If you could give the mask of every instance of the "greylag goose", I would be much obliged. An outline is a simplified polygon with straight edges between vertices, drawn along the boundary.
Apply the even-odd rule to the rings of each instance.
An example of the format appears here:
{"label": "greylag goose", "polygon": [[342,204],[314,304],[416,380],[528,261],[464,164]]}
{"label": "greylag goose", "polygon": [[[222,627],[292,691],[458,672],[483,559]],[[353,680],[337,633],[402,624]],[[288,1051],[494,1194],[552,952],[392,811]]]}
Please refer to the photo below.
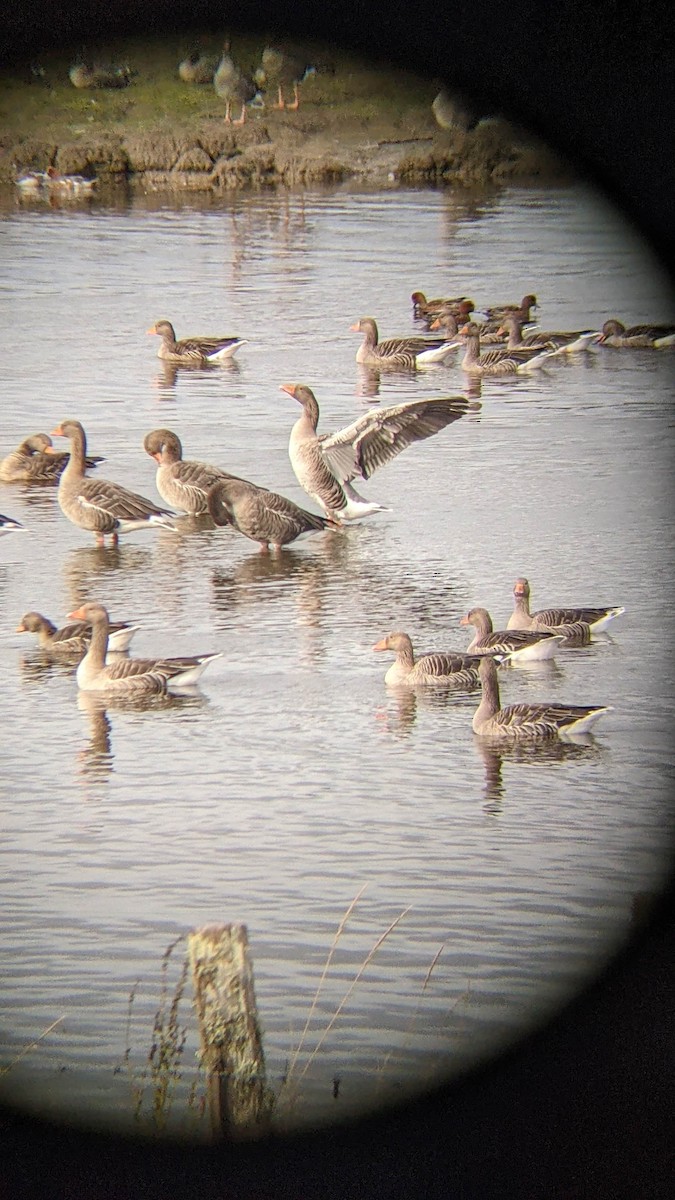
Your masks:
{"label": "greylag goose", "polygon": [[[44,433],[37,433],[23,440],[17,448],[4,458],[0,464],[0,480],[6,482],[57,483],[69,460],[69,452],[56,450],[49,435]],[[105,460],[100,456],[86,456],[86,466],[91,469]]]}
{"label": "greylag goose", "polygon": [[550,350],[528,349],[510,351],[503,348],[492,349],[481,356],[479,327],[474,321],[462,327],[460,333],[466,342],[466,351],[460,363],[461,368],[468,374],[479,376],[503,376],[526,372],[542,367],[555,351]]}
{"label": "greylag goose", "polygon": [[0,514],[0,537],[16,531],[20,531],[24,529],[24,526],[16,520],[5,515]]}
{"label": "greylag goose", "polygon": [[166,503],[190,515],[196,515],[208,512],[207,495],[213,484],[219,480],[233,478],[231,474],[215,466],[198,461],[184,460],[182,456],[182,445],[178,436],[168,429],[156,429],[146,435],[143,448],[158,464],[155,480],[158,493]]}
{"label": "greylag goose", "polygon": [[515,630],[511,629],[494,631],[491,617],[485,608],[475,607],[459,621],[461,625],[473,625],[476,632],[466,651],[469,654],[499,654],[508,655],[511,662],[517,663],[531,661],[540,661],[554,657],[563,641],[565,635],[550,629],[535,631]]}
{"label": "greylag goose", "polygon": [[179,63],[178,70],[179,78],[186,83],[199,85],[212,84],[220,62],[220,56],[202,53],[198,50],[194,50]]}
{"label": "greylag goose", "polygon": [[[261,103],[262,99],[257,85],[253,78],[238,67],[230,56],[230,44],[226,40],[223,54],[213,77],[213,84],[215,91],[219,98],[225,101],[225,122],[238,125],[245,123],[247,105],[256,102]],[[241,105],[240,117],[233,119],[231,115],[232,104]]]}
{"label": "greylag goose", "polygon": [[530,323],[531,319],[530,310],[537,307],[537,297],[533,294],[527,294],[522,299],[519,304],[513,303],[496,305],[487,307],[480,310],[487,321],[501,320],[509,314],[514,313],[521,316],[524,324]]}
{"label": "greylag goose", "polygon": [[610,319],[604,323],[601,334],[598,339],[599,343],[618,348],[661,348],[675,345],[675,324],[646,324],[638,325],[627,328],[619,321],[615,319]]}
{"label": "greylag goose", "polygon": [[[428,327],[431,332],[442,330],[447,341],[461,338],[461,331],[469,320],[469,315],[464,320],[464,315],[461,310],[441,309],[436,317],[431,320]],[[504,349],[505,341],[505,335],[499,332],[499,323],[492,323],[495,328],[483,333],[487,326],[479,325],[481,345],[497,345]]]}
{"label": "greylag goose", "polygon": [[454,685],[460,687],[472,687],[478,683],[478,668],[482,656],[459,653],[432,652],[415,659],[411,638],[406,632],[396,631],[388,634],[371,648],[375,651],[393,651],[396,657],[394,662],[386,672],[384,680],[387,685]]}
{"label": "greylag goose", "polygon": [[109,639],[109,619],[107,609],[99,603],[89,602],[68,614],[68,619],[84,621],[91,625],[92,635],[88,649],[77,669],[77,684],[84,691],[111,692],[133,695],[162,692],[190,687],[195,684],[209,663],[222,656],[221,652],[209,654],[155,659],[126,658],[106,663]]}
{"label": "greylag goose", "polygon": [[366,500],[350,485],[355,477],[366,479],[377,469],[390,461],[409,445],[435,434],[476,406],[461,395],[410,402],[385,408],[371,409],[350,425],[329,435],[317,435],[319,407],[311,388],[301,384],[287,384],[280,389],[301,403],[303,412],[294,425],[289,439],[289,456],[294,473],[302,488],[323,509],[327,516],[340,522],[354,520],[383,510],[383,506]]}
{"label": "greylag goose", "polygon": [[472,727],[475,733],[484,736],[512,741],[532,741],[578,734],[587,732],[602,715],[613,710],[611,706],[569,705],[562,703],[517,703],[501,708],[496,664],[491,657],[485,656],[480,664],[479,673],[482,690],[481,702],[472,719]]}
{"label": "greylag goose", "polygon": [[90,479],[85,476],[86,460],[86,435],[81,423],[75,420],[64,420],[51,434],[69,438],[71,443],[70,458],[61,476],[57,493],[59,505],[65,516],[74,524],[94,534],[98,545],[104,545],[106,533],[111,535],[113,545],[117,544],[119,536],[135,530],[161,527],[177,532],[172,518],[176,515],[118,484],[104,479]]}
{"label": "greylag goose", "polygon": [[432,112],[438,125],[443,129],[452,129],[466,133],[473,129],[480,122],[480,117],[461,93],[450,93],[443,87],[437,94],[432,102]]}
{"label": "greylag goose", "polygon": [[360,332],[365,336],[356,354],[356,361],[362,365],[399,369],[415,369],[418,365],[426,363],[443,362],[456,352],[456,343],[445,339],[432,340],[419,336],[390,338],[380,342],[376,321],[370,317],[362,317],[359,321],[349,327],[351,331]]}
{"label": "greylag goose", "polygon": [[524,336],[522,332],[523,324],[521,317],[516,313],[509,313],[504,317],[499,330],[507,339],[506,346],[508,350],[525,348],[546,349],[554,350],[556,354],[565,354],[588,350],[593,343],[597,342],[600,336],[596,330],[586,330],[571,332],[537,330]]}
{"label": "greylag goose", "polygon": [[[48,618],[37,612],[31,611],[24,614],[16,629],[17,633],[32,633],[37,634],[40,648],[51,655],[59,656],[78,655],[83,656],[88,648],[92,634],[91,625],[83,620],[58,628]],[[109,622],[109,650],[117,652],[126,652],[137,627],[125,622]]]}
{"label": "greylag goose", "polygon": [[414,291],[411,296],[414,316],[432,319],[444,311],[451,311],[454,315],[465,314],[467,321],[475,308],[474,301],[464,296],[452,298],[436,298],[428,299],[422,291]]}
{"label": "greylag goose", "polygon": [[521,577],[515,581],[513,591],[514,609],[507,623],[507,629],[516,630],[549,629],[581,621],[589,626],[592,633],[605,630],[611,621],[625,612],[625,606],[589,606],[585,605],[571,606],[561,606],[530,612],[530,586],[527,578]]}
{"label": "greylag goose", "polygon": [[338,527],[337,522],[327,517],[320,516],[303,509],[287,498],[238,478],[232,477],[218,480],[208,492],[208,509],[215,523],[220,526],[231,525],[244,536],[259,543],[263,553],[268,553],[270,546],[276,552],[302,535]]}
{"label": "greylag goose", "polygon": [[[299,86],[310,76],[316,74],[317,66],[309,62],[304,54],[287,46],[267,45],[262,52],[260,67],[255,71],[255,79],[259,84],[277,89],[277,103],[272,106],[281,110],[286,109],[297,110],[299,106]],[[289,87],[293,87],[293,101],[285,100],[284,93]]]}
{"label": "greylag goose", "polygon": [[197,366],[203,366],[210,363],[219,363],[230,359],[246,342],[242,339],[232,336],[223,337],[201,336],[194,336],[177,341],[174,328],[168,320],[159,320],[145,332],[149,335],[157,335],[162,339],[156,356],[169,363]]}
{"label": "greylag goose", "polygon": [[69,70],[69,78],[74,87],[81,89],[120,89],[128,86],[135,73],[127,66],[112,66],[94,65],[83,63],[75,63]]}

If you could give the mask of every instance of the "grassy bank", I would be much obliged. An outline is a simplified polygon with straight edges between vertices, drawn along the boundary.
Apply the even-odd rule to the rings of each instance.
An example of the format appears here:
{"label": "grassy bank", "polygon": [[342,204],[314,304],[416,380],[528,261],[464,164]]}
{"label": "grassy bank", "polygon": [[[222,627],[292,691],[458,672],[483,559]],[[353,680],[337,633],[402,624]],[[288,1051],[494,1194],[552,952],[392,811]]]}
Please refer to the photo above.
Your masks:
{"label": "grassy bank", "polygon": [[[178,38],[110,43],[94,50],[97,61],[126,64],[136,73],[129,87],[111,90],[77,90],[67,74],[80,48],[69,47],[40,61],[36,75],[29,64],[0,79],[0,181],[10,182],[22,171],[54,165],[61,172],[95,175],[105,181],[126,180],[145,188],[214,189],[265,183],[288,185],[353,177],[377,181],[453,183],[471,185],[537,177],[558,178],[569,173],[543,145],[502,119],[492,119],[468,133],[439,129],[430,107],[438,88],[436,82],[336,55],[329,47],[307,44],[308,59],[330,62],[332,72],[318,72],[302,85],[299,111],[278,111],[271,107],[272,95],[263,109],[251,110],[243,127],[224,123],[224,105],[210,85],[187,85],[178,78],[177,65],[195,45],[207,52],[220,53],[222,39],[209,33],[189,44]],[[241,66],[250,71],[259,63],[264,43],[262,39],[238,39],[231,52]]]}

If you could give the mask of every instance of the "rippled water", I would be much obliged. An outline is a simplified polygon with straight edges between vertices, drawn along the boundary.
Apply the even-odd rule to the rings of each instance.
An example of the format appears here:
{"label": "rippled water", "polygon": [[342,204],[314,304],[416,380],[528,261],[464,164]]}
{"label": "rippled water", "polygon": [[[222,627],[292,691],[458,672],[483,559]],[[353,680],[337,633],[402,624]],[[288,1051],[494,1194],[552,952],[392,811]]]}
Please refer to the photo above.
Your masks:
{"label": "rippled water", "polygon": [[[673,818],[668,799],[673,702],[667,648],[673,638],[671,520],[673,353],[596,351],[531,377],[483,382],[480,411],[403,454],[361,488],[392,510],[344,533],[298,543],[275,561],[232,532],[194,524],[183,535],[134,533],[117,549],[99,549],[59,513],[54,490],[0,484],[0,510],[22,520],[28,531],[0,542],[0,719],[5,732],[2,775],[1,1056],[3,1097],[45,1112],[130,1126],[160,994],[162,954],[180,934],[207,921],[244,921],[248,926],[270,1083],[275,1089],[297,1049],[335,932],[353,898],[365,888],[345,926],[297,1059],[298,1099],[280,1115],[296,1121],[327,1120],[457,1072],[543,1019],[598,971],[629,930],[633,896],[658,889],[667,869]],[[409,292],[468,294],[484,304],[537,293],[544,328],[599,327],[609,315],[633,321],[674,319],[673,293],[647,250],[616,213],[582,186],[458,197],[441,191],[258,193],[180,206],[163,198],[62,209],[20,205],[6,195],[0,213],[4,345],[0,390],[3,455],[29,433],[78,417],[107,476],[154,497],[154,465],[141,448],[146,432],[161,425],[179,433],[186,456],[214,462],[308,504],[290,469],[286,444],[297,407],[278,385],[301,380],[316,390],[325,430],[347,424],[370,405],[466,390],[458,365],[374,379],[358,371],[351,322],[370,313],[386,335],[412,330]],[[419,650],[465,647],[460,615],[481,603],[504,625],[516,575],[530,577],[534,606],[570,602],[625,604],[626,612],[607,635],[538,669],[511,671],[502,684],[503,701],[554,699],[614,705],[587,745],[499,753],[483,750],[470,729],[475,695],[399,695],[384,688],[385,663],[370,647],[391,628],[406,628]],[[140,624],[132,650],[140,655],[221,650],[196,696],[135,708],[95,703],[78,694],[72,670],[49,666],[13,630],[23,612],[35,607],[57,621],[86,598],[99,598],[120,618]],[[231,367],[165,373],[144,330],[165,316],[179,333],[235,333],[249,340]],[[190,1031],[173,1125],[199,1133],[198,1119],[185,1107],[196,1039]],[[379,937],[400,917],[366,966],[331,1028],[328,1023]],[[169,989],[180,969],[181,945],[170,956]],[[17,1056],[61,1017],[39,1046]]]}

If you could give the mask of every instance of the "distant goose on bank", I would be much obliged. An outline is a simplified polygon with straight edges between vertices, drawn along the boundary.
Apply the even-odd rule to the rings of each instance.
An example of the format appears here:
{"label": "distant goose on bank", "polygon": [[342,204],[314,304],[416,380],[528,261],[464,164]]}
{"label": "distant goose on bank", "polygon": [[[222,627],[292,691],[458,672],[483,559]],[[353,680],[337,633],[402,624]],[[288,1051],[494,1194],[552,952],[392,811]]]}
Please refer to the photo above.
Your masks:
{"label": "distant goose on bank", "polygon": [[540,661],[553,658],[564,640],[564,636],[551,630],[529,631],[511,629],[494,631],[491,617],[485,608],[475,607],[459,621],[461,625],[473,625],[476,632],[465,653],[486,654],[507,654],[512,662]]}
{"label": "distant goose on bank", "polygon": [[517,703],[501,708],[497,668],[492,658],[485,656],[481,662],[479,672],[482,689],[482,699],[472,719],[472,729],[479,735],[509,741],[535,741],[586,733],[602,715],[613,710],[611,706],[570,705],[557,703]]}
{"label": "distant goose on bank", "polygon": [[162,339],[156,356],[167,362],[182,365],[202,366],[212,363],[219,363],[229,360],[246,342],[242,339],[232,336],[217,337],[197,335],[177,341],[173,325],[167,320],[159,320],[145,332],[149,335],[157,335]]}
{"label": "distant goose on bank", "polygon": [[523,323],[528,324],[531,320],[531,309],[537,308],[537,297],[533,294],[527,294],[522,299],[519,304],[514,303],[502,304],[487,307],[480,310],[487,321],[502,320],[511,313],[515,313],[522,316]]}
{"label": "distant goose on bank", "polygon": [[182,459],[182,443],[175,433],[166,429],[156,429],[146,435],[143,448],[158,464],[155,480],[158,493],[168,505],[190,515],[197,515],[208,512],[207,494],[216,481],[235,477],[215,466],[198,461]]}
{"label": "distant goose on bank", "polygon": [[268,553],[270,548],[275,552],[303,535],[338,528],[337,522],[325,517],[308,512],[287,498],[241,479],[232,477],[215,482],[208,495],[208,509],[215,523],[220,526],[231,525],[244,536],[259,543],[263,553]]}
{"label": "distant goose on bank", "polygon": [[109,640],[109,619],[107,609],[99,603],[88,602],[67,615],[69,619],[84,621],[91,625],[92,635],[89,647],[77,670],[77,683],[81,690],[132,695],[159,693],[190,687],[195,684],[209,663],[222,656],[221,652],[209,654],[147,659],[126,658],[106,663]]}
{"label": "distant goose on bank", "polygon": [[135,73],[127,66],[106,66],[83,63],[76,63],[69,70],[69,77],[72,84],[79,89],[119,89],[127,87]]}
{"label": "distant goose on bank", "polygon": [[0,537],[18,531],[24,530],[24,527],[21,523],[14,519],[5,515],[0,514]]}
{"label": "distant goose on bank", "polygon": [[135,530],[150,528],[166,528],[176,532],[176,527],[172,519],[176,514],[158,507],[151,501],[119,484],[103,479],[86,477],[86,434],[80,422],[70,419],[62,422],[51,434],[69,438],[71,443],[70,459],[61,476],[57,495],[60,509],[72,523],[94,534],[98,545],[104,545],[106,533],[111,536],[113,545],[117,545],[119,536]]}
{"label": "distant goose on bank", "polygon": [[355,520],[385,509],[382,505],[365,500],[350,484],[356,478],[368,479],[374,471],[388,463],[407,447],[437,433],[475,407],[463,395],[410,402],[385,408],[371,409],[350,425],[331,434],[318,435],[319,405],[311,389],[303,384],[287,384],[280,388],[301,404],[303,412],[294,425],[289,439],[289,458],[299,484],[330,518],[341,522]]}
{"label": "distant goose on bank", "polygon": [[480,116],[461,93],[450,92],[443,87],[436,95],[431,106],[433,114],[438,125],[442,128],[456,130],[465,133],[471,131],[479,122]]}
{"label": "distant goose on bank", "polygon": [[502,320],[500,330],[507,339],[505,347],[509,350],[525,348],[548,349],[559,355],[573,353],[587,350],[600,339],[597,330],[567,331],[545,331],[537,330],[523,336],[523,322],[517,313],[509,313]]}
{"label": "distant goose on bank", "polygon": [[618,348],[662,348],[671,346],[675,344],[675,324],[638,325],[627,328],[619,321],[615,319],[610,319],[604,323],[601,334],[598,339],[599,343]]}
{"label": "distant goose on bank", "polygon": [[426,685],[453,686],[469,688],[477,685],[479,679],[478,672],[481,656],[458,653],[432,652],[415,659],[411,638],[406,632],[396,631],[388,634],[371,648],[375,651],[392,651],[396,656],[395,661],[386,672],[384,680],[387,685]]}
{"label": "distant goose on bank", "polygon": [[[49,435],[44,433],[37,433],[23,440],[17,448],[4,458],[0,464],[0,480],[7,482],[44,483],[57,484],[69,460],[69,452],[56,450]],[[86,456],[86,466],[91,469],[105,460],[100,456]]]}
{"label": "distant goose on bank", "polygon": [[611,621],[625,612],[625,608],[621,606],[589,606],[585,605],[573,606],[561,606],[530,612],[530,586],[527,578],[521,577],[515,581],[513,590],[514,608],[506,627],[511,630],[531,630],[551,628],[575,622],[585,622],[594,633],[605,630]]}
{"label": "distant goose on bank", "polygon": [[413,307],[413,315],[417,317],[432,318],[438,315],[442,311],[449,311],[455,314],[466,314],[467,321],[475,308],[474,301],[465,296],[450,298],[434,298],[428,299],[422,291],[414,291],[411,296],[411,300]]}
{"label": "distant goose on bank", "polygon": [[553,350],[529,349],[515,350],[511,351],[504,348],[491,349],[486,354],[481,354],[479,326],[473,321],[461,329],[460,334],[466,344],[466,351],[460,362],[461,369],[468,374],[480,376],[503,376],[527,372],[543,367],[553,354]]}
{"label": "distant goose on bank", "polygon": [[[267,45],[262,52],[260,67],[255,72],[256,81],[263,86],[277,89],[277,102],[272,106],[278,109],[298,110],[299,106],[299,86],[309,77],[317,73],[318,68],[333,74],[333,68],[328,64],[312,64],[302,52],[289,46],[275,45]],[[293,90],[293,101],[286,100],[284,94],[291,86]]]}
{"label": "distant goose on bank", "polygon": [[183,82],[191,84],[202,85],[213,83],[214,77],[220,62],[220,55],[202,53],[198,50],[194,50],[179,63],[178,70],[179,77]]}
{"label": "distant goose on bank", "polygon": [[444,362],[455,354],[457,346],[444,338],[434,339],[426,339],[420,335],[390,338],[380,342],[376,321],[370,317],[362,317],[359,321],[349,327],[351,331],[360,332],[365,336],[356,354],[356,363],[380,368],[415,369],[422,364]]}
{"label": "distant goose on bank", "polygon": [[[237,66],[230,55],[230,43],[226,40],[223,54],[219,61],[218,66],[213,78],[213,84],[215,91],[219,98],[225,101],[225,122],[239,125],[244,124],[246,119],[246,109],[248,105],[254,102],[262,103],[262,98],[257,85],[253,78]],[[233,104],[240,106],[240,116],[232,119],[231,112]]]}
{"label": "distant goose on bank", "polygon": [[[17,633],[33,633],[37,635],[40,648],[51,656],[65,657],[85,654],[91,641],[92,631],[91,625],[81,619],[58,629],[46,616],[32,610],[23,615],[16,629]],[[125,653],[138,627],[125,622],[110,622],[109,627],[109,638],[108,647],[110,651]]]}

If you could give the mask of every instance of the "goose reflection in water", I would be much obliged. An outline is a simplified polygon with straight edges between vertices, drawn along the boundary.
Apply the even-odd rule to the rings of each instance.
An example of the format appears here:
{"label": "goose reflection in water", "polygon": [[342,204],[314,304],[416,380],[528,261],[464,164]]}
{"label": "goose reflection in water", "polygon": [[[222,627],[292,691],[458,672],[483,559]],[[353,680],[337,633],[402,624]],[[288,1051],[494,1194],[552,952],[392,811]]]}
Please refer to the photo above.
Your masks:
{"label": "goose reflection in water", "polygon": [[77,751],[76,756],[79,777],[83,785],[108,783],[114,771],[114,753],[111,740],[113,725],[109,713],[145,716],[187,708],[202,708],[208,704],[207,698],[197,690],[178,694],[170,693],[136,697],[107,695],[77,690],[77,707],[87,720],[89,728],[89,743]]}
{"label": "goose reflection in water", "polygon": [[[503,764],[526,765],[530,767],[544,767],[549,768],[553,765],[567,765],[574,761],[587,761],[607,754],[590,733],[577,735],[574,741],[561,741],[557,739],[549,739],[534,743],[495,746],[489,739],[473,736],[473,745],[485,768],[485,779],[484,794],[486,801],[485,810],[496,814],[502,810],[504,800],[508,798],[508,784],[502,777]],[[542,777],[545,787],[551,787],[550,781]]]}
{"label": "goose reflection in water", "polygon": [[94,595],[111,595],[111,581],[118,579],[121,572],[126,579],[131,573],[149,572],[153,559],[152,549],[136,546],[129,543],[123,546],[84,546],[71,550],[63,559],[63,577],[69,599],[69,608],[76,608]]}

